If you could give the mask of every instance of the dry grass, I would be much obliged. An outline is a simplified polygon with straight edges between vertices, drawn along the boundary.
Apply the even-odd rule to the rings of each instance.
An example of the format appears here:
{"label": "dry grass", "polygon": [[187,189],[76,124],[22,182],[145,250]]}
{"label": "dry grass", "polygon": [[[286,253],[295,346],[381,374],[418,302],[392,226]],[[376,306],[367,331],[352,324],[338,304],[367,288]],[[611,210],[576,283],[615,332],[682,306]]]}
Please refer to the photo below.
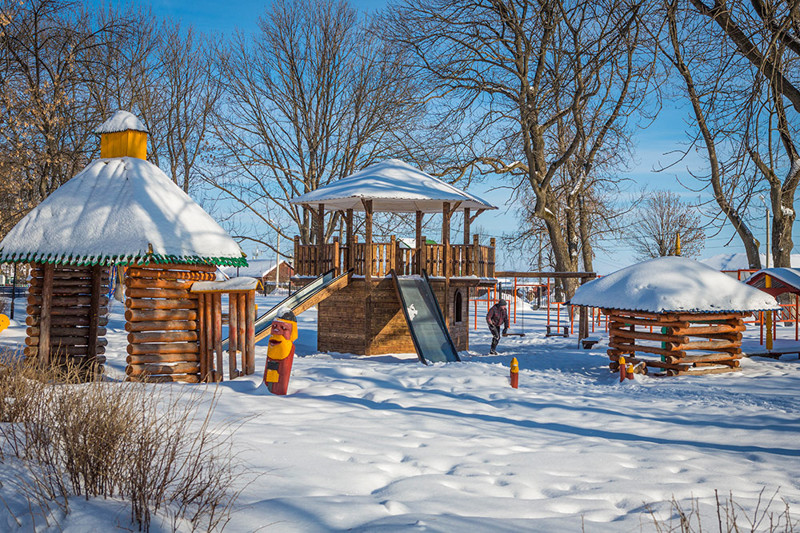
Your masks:
{"label": "dry grass", "polygon": [[663,520],[658,518],[651,504],[644,505],[654,525],[653,531],[660,533],[698,533],[716,531],[720,533],[792,533],[800,530],[800,521],[792,517],[789,503],[778,497],[780,491],[776,490],[768,500],[764,499],[765,488],[761,490],[754,507],[748,509],[736,502],[731,492],[727,498],[722,498],[715,489],[715,515],[711,519],[706,514],[705,525],[701,516],[699,499],[693,498],[687,503],[681,503],[673,497],[670,502],[670,518]]}
{"label": "dry grass", "polygon": [[0,462],[12,455],[23,462],[29,475],[16,477],[17,488],[26,494],[31,512],[49,522],[54,505],[69,513],[69,496],[120,498],[130,503],[131,521],[141,530],[148,530],[154,515],[170,517],[174,528],[198,530],[219,530],[227,523],[232,505],[238,495],[234,485],[239,473],[231,451],[232,426],[211,428],[211,415],[217,400],[204,397],[202,388],[130,383],[93,382],[80,383],[87,373],[70,369],[45,369],[15,360],[7,354],[0,354],[0,363],[8,368],[0,379],[0,423],[0,446]]}

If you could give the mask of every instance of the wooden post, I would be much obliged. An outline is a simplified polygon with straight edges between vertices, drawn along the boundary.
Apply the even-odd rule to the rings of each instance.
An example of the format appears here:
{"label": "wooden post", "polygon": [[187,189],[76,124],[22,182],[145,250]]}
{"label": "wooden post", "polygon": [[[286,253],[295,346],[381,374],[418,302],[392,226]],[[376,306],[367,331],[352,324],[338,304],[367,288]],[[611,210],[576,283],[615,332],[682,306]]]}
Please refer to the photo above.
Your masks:
{"label": "wooden post", "polygon": [[422,235],[422,230],[423,214],[420,210],[416,211],[415,230],[415,235],[416,259],[413,274],[420,275],[423,268],[424,268],[424,264],[422,260],[425,243],[425,239]]}
{"label": "wooden post", "polygon": [[479,277],[486,277],[480,263],[480,248],[479,237],[477,234],[473,236],[473,241],[470,253],[470,260],[473,264],[470,270],[473,274],[475,274]]}
{"label": "wooden post", "polygon": [[229,311],[228,315],[229,329],[228,360],[229,358],[229,378],[234,378],[237,373],[237,353],[239,346],[238,337],[239,327],[238,329],[239,317],[237,303],[238,294],[234,293],[229,293],[228,298],[229,303],[228,307]]}
{"label": "wooden post", "polygon": [[390,242],[387,260],[387,270],[383,275],[388,275],[389,271],[393,269],[400,275],[404,274],[398,268],[397,258],[399,255],[397,252],[397,243],[396,236],[392,235],[390,238]]}
{"label": "wooden post", "polygon": [[294,262],[295,272],[299,275],[307,275],[307,273],[302,262],[300,254],[300,237],[296,235],[294,237]]}
{"label": "wooden post", "polygon": [[245,293],[237,293],[235,300],[237,306],[238,324],[238,349],[241,356],[241,368],[239,375],[244,374],[247,363],[246,349],[247,343],[246,332],[246,300]]}
{"label": "wooden post", "polygon": [[247,292],[245,301],[246,311],[246,335],[247,343],[246,348],[247,352],[246,359],[246,363],[244,369],[246,375],[252,375],[255,371],[255,330],[254,326],[256,313],[255,308],[255,290]]}
{"label": "wooden post", "polygon": [[340,253],[339,238],[334,236],[333,240],[332,253],[332,268],[334,268],[336,276],[337,275],[341,274]]}
{"label": "wooden post", "polygon": [[354,258],[353,223],[353,209],[347,209],[345,218],[346,226],[346,244],[345,265],[347,270],[354,268]]}
{"label": "wooden post", "polygon": [[324,204],[319,204],[317,212],[317,234],[316,238],[317,242],[317,255],[315,269],[315,275],[319,275],[323,273],[323,268],[321,264],[324,256]]}
{"label": "wooden post", "polygon": [[442,266],[445,279],[444,288],[444,293],[443,312],[445,324],[449,329],[450,319],[450,296],[449,292],[450,286],[449,280],[451,275],[451,268],[450,231],[451,205],[449,202],[443,202],[443,209],[442,236]]}
{"label": "wooden post", "polygon": [[88,336],[87,362],[94,360],[97,355],[100,301],[102,286],[102,266],[96,265],[91,268],[91,285]]}
{"label": "wooden post", "polygon": [[372,237],[373,223],[373,201],[362,199],[365,210],[365,265],[364,272],[365,280],[368,285],[371,281],[374,267],[373,265],[374,257]]}
{"label": "wooden post", "polygon": [[490,240],[490,248],[488,252],[487,264],[486,271],[486,277],[493,278],[495,273],[495,249],[496,241],[493,236]]}
{"label": "wooden post", "polygon": [[428,241],[424,235],[420,237],[422,243],[419,249],[419,265],[420,265],[418,274],[421,275],[423,269],[427,271],[430,276],[432,274],[428,271],[427,258],[427,246],[425,243]]}
{"label": "wooden post", "polygon": [[51,360],[50,357],[51,346],[50,339],[51,314],[51,307],[53,295],[54,269],[54,265],[46,263],[42,265],[43,272],[42,302],[40,314],[39,354],[41,355],[43,364],[49,365]]}
{"label": "wooden post", "polygon": [[216,381],[220,382],[223,381],[223,357],[221,333],[222,333],[221,300],[221,293],[212,293],[213,313],[214,347],[216,354],[216,369],[217,367]]}
{"label": "wooden post", "polygon": [[471,221],[470,216],[471,208],[464,208],[464,226],[463,239],[465,258],[465,275],[468,276],[472,275],[473,271],[472,266],[472,254],[469,250],[470,228]]}
{"label": "wooden post", "polygon": [[206,295],[201,292],[198,296],[198,301],[197,316],[200,363],[200,381],[203,382],[207,381],[208,368],[206,336],[207,324],[205,320],[205,309]]}
{"label": "wooden post", "polygon": [[[588,314],[589,308],[585,306],[581,306],[579,309],[579,341],[589,336],[589,316]],[[581,278],[581,286],[587,281],[587,278]]]}

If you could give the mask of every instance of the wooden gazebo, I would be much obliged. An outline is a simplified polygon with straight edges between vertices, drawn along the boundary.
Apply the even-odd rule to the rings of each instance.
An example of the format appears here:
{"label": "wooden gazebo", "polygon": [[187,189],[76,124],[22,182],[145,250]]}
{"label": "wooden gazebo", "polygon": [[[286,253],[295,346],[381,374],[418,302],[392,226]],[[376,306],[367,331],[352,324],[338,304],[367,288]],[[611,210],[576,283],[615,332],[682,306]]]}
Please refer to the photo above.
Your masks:
{"label": "wooden gazebo", "polygon": [[[334,293],[318,305],[318,350],[366,355],[413,352],[414,348],[390,274],[393,270],[399,276],[421,275],[423,270],[429,275],[451,336],[458,351],[468,349],[469,287],[494,283],[494,238],[487,247],[480,244],[477,235],[470,236],[470,225],[480,213],[497,208],[480,198],[461,190],[399,160],[391,159],[371,166],[348,177],[293,199],[291,203],[309,208],[317,216],[315,243],[305,245],[295,236],[294,263],[296,280],[311,279],[333,268],[337,272],[352,272],[351,281],[347,287]],[[407,247],[394,235],[387,242],[374,242],[373,237],[373,213],[415,213],[414,246]],[[325,242],[325,211],[339,211],[345,220],[345,242]],[[441,241],[431,245],[422,231],[424,215],[442,214]],[[463,244],[451,244],[451,217],[457,212],[463,212]],[[365,213],[365,230],[362,243],[354,233],[353,212]]]}
{"label": "wooden gazebo", "polygon": [[125,267],[126,321],[129,342],[126,374],[130,380],[181,381],[195,382],[205,378],[220,379],[221,373],[201,375],[200,358],[204,328],[213,327],[209,320],[203,322],[198,296],[189,291],[195,281],[214,281],[216,265],[247,265],[243,253],[235,241],[197,204],[154,165],[146,161],[146,129],[134,115],[119,110],[95,132],[101,136],[101,157],[57,190],[19,222],[0,243],[0,261],[32,264],[25,355],[52,364],[71,363],[101,372],[104,360],[110,266]]}
{"label": "wooden gazebo", "polygon": [[599,308],[609,319],[609,355],[611,371],[617,371],[620,356],[624,356],[627,362],[635,364],[642,362],[648,367],[667,375],[719,373],[738,370],[742,355],[741,342],[745,318],[755,311],[776,309],[778,305],[774,298],[705,265],[683,257],[662,257],[628,267],[579,287],[571,300],[572,304]]}

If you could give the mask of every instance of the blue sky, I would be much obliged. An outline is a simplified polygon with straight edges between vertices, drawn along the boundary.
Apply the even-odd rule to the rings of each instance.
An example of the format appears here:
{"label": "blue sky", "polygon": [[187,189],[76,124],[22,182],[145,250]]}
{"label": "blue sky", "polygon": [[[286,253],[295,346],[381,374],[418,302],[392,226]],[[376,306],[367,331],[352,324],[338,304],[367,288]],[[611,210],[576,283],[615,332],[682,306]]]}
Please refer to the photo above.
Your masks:
{"label": "blue sky", "polygon": [[[702,170],[703,162],[701,155],[691,154],[685,161],[666,172],[656,173],[652,169],[674,162],[676,156],[670,153],[685,148],[686,111],[679,102],[664,101],[662,113],[653,125],[634,134],[636,156],[630,170],[622,175],[636,183],[631,186],[631,194],[644,187],[650,190],[663,189],[672,190],[682,195],[686,201],[697,201],[698,193],[686,190],[678,181],[696,186],[697,182],[688,177],[687,166],[691,166],[695,171]],[[269,2],[252,0],[238,0],[231,2],[204,0],[185,1],[179,0],[135,0],[136,4],[152,8],[155,14],[179,19],[186,25],[191,24],[201,31],[229,34],[237,29],[252,33],[256,28],[257,20],[264,12]],[[502,188],[492,189],[490,184],[475,187],[472,191],[501,208],[499,212],[490,216],[484,215],[475,221],[486,233],[499,237],[504,231],[517,225],[516,216],[513,209],[504,205],[508,198],[508,191]],[[601,273],[608,273],[634,261],[633,255],[624,240],[602,242],[605,251],[598,249],[594,269]],[[742,252],[743,248],[736,238],[726,247],[733,232],[728,228],[715,237],[707,239],[702,257],[709,257],[723,253]],[[385,0],[358,0],[351,3],[363,10],[379,9],[387,5]],[[763,243],[765,230],[763,223],[757,222],[752,228]],[[502,267],[508,269],[525,267],[521,265],[507,264]],[[800,241],[796,230],[795,240]]]}

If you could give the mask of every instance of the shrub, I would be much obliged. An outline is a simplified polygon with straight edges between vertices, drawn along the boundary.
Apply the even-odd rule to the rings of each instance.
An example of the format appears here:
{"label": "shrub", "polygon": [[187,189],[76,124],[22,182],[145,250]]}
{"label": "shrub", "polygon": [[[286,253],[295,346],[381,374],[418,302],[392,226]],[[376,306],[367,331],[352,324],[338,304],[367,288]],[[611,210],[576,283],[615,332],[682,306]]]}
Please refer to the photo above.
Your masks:
{"label": "shrub", "polygon": [[147,532],[153,516],[158,513],[172,517],[174,527],[208,530],[220,529],[227,521],[238,492],[233,486],[238,473],[231,450],[232,427],[211,428],[211,418],[217,397],[207,398],[199,387],[170,386],[141,383],[81,382],[86,374],[72,369],[52,369],[17,360],[7,353],[0,355],[0,363],[7,367],[0,381],[0,450],[5,449],[23,462],[30,472],[29,481],[18,480],[19,490],[47,516],[51,502],[57,504],[65,513],[69,512],[68,496],[122,498],[130,503],[131,521]]}

